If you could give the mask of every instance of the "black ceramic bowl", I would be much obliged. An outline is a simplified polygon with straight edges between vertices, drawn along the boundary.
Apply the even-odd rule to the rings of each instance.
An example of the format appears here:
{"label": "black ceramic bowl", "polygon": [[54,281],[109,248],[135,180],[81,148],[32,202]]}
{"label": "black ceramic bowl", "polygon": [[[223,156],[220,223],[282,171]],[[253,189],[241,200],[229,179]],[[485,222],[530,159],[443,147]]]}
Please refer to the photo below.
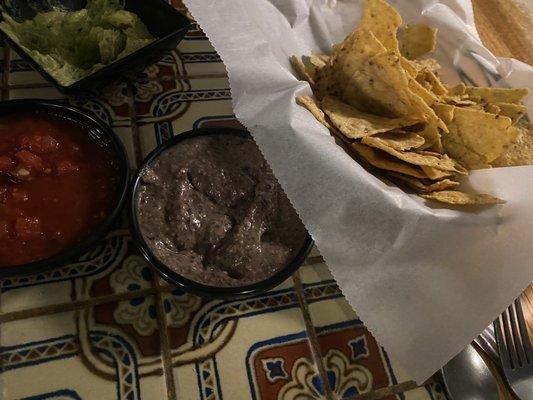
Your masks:
{"label": "black ceramic bowl", "polygon": [[84,128],[91,137],[102,147],[102,151],[108,151],[114,163],[117,179],[115,199],[106,216],[91,232],[88,236],[79,241],[60,252],[48,258],[30,263],[13,266],[0,267],[0,278],[9,276],[33,274],[65,265],[73,261],[86,252],[105,236],[115,220],[119,216],[125,201],[129,182],[129,167],[127,155],[121,141],[111,129],[92,114],[64,103],[46,100],[29,99],[0,101],[0,117],[18,112],[42,114],[69,121]]}
{"label": "black ceramic bowl", "polygon": [[[52,83],[63,93],[67,94],[103,86],[113,80],[127,73],[140,72],[146,67],[162,58],[166,52],[174,49],[183,38],[190,26],[189,20],[182,14],[164,0],[125,0],[125,9],[138,15],[156,40],[147,45],[70,85],[64,86],[58,82],[36,62],[0,28],[0,34],[18,54],[31,64],[44,78]],[[39,12],[51,11],[51,5],[68,10],[79,10],[85,6],[87,0],[51,0],[45,1],[23,0],[0,1],[0,10],[10,15],[17,21],[31,19]]]}
{"label": "black ceramic bowl", "polygon": [[220,287],[207,285],[188,279],[174,271],[161,262],[153,253],[144,239],[140,229],[137,214],[137,190],[140,184],[140,174],[144,167],[150,163],[166,150],[178,143],[189,138],[204,135],[221,134],[234,135],[250,139],[250,135],[246,130],[224,127],[215,127],[192,130],[175,136],[154,149],[145,159],[139,168],[132,182],[131,195],[129,209],[132,235],[144,257],[161,275],[167,281],[185,290],[204,297],[221,298],[242,298],[271,289],[281,283],[293,274],[305,260],[313,245],[312,237],[308,234],[301,248],[291,261],[274,275],[264,280],[249,285],[234,287]]}

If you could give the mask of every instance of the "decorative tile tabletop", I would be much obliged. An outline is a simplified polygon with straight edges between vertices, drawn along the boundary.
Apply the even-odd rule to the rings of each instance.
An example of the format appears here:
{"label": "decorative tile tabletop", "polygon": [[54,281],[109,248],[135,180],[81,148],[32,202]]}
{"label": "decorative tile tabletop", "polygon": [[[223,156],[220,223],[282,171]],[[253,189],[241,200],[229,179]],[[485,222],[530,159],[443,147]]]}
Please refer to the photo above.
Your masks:
{"label": "decorative tile tabletop", "polygon": [[[318,252],[314,249],[299,273],[271,291],[243,300],[207,300],[184,292],[166,284],[155,275],[133,245],[125,215],[100,244],[73,264],[37,275],[5,279],[0,282],[0,387],[3,400],[20,399],[189,399],[193,400],[287,399],[364,399],[439,400],[447,398],[436,378],[419,388],[408,379],[373,338],[344,299]],[[111,85],[100,92],[66,99],[8,47],[3,48],[1,99],[30,98],[60,99],[92,111],[116,131],[128,150],[132,169],[159,143],[183,131],[202,126],[241,126],[232,113],[231,95],[224,65],[196,24],[176,49],[135,77]],[[180,3],[175,6],[186,13]]]}

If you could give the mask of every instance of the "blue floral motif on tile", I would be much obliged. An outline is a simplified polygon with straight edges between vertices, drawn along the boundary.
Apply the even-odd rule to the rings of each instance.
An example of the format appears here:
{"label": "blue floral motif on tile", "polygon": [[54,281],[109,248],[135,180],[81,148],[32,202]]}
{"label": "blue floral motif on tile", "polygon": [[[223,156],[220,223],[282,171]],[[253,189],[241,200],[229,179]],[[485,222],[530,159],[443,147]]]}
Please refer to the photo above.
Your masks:
{"label": "blue floral motif on tile", "polygon": [[[199,313],[192,331],[195,346],[201,346],[215,337],[220,328],[241,318],[250,317],[267,313],[273,313],[285,309],[298,307],[294,288],[275,290],[265,293],[259,294],[243,300],[228,300],[212,302]],[[209,400],[214,399],[221,400],[222,396],[217,368],[216,358],[210,358],[196,363],[196,368],[199,392],[202,400],[208,400],[204,396],[206,386],[215,389]],[[248,352],[246,364],[252,399],[257,399],[258,395],[251,376],[251,357],[255,351],[265,346],[282,343],[287,343],[297,340],[301,340],[306,337],[305,332],[301,332],[287,337],[275,338],[270,341],[256,343]],[[304,285],[309,292],[308,300],[315,301],[330,298],[333,292],[341,295],[334,281],[326,283],[322,282]],[[204,371],[209,371],[208,378],[204,376]],[[205,323],[208,319],[210,323]],[[210,377],[215,377],[214,381]]]}
{"label": "blue floral motif on tile", "polygon": [[[144,336],[150,336],[157,328],[156,309],[152,299],[140,296],[127,301],[119,303],[113,314],[116,321],[122,324],[131,324],[138,333]],[[117,294],[126,291],[134,292],[139,290],[150,288],[153,275],[147,263],[140,257],[135,255],[127,258],[123,263],[122,267],[110,275],[109,284]],[[201,305],[201,298],[177,289],[167,293],[162,293],[163,309],[170,327],[180,327],[185,325],[192,315]]]}
{"label": "blue floral motif on tile", "polygon": [[110,276],[109,283],[115,293],[120,293],[126,291],[133,291],[150,288],[151,287],[152,273],[149,266],[144,259],[137,255],[131,255],[122,262],[122,268],[115,270]]}
{"label": "blue floral motif on tile", "polygon": [[367,340],[365,334],[357,337],[353,340],[348,343],[352,353],[352,359],[357,360],[361,358],[367,358],[371,355],[368,347]]}
{"label": "blue floral motif on tile", "polygon": [[[326,367],[326,375],[331,391],[340,398],[344,398],[367,392],[371,390],[373,381],[371,372],[367,368],[357,365],[351,365],[347,357],[340,351],[333,349],[328,352],[324,358],[324,363]],[[287,400],[302,398],[306,396],[311,399],[322,399],[325,395],[323,383],[319,377],[314,365],[311,361],[306,358],[300,358],[294,364],[291,373],[291,380],[281,388],[278,397]]]}
{"label": "blue floral motif on tile", "polygon": [[[137,75],[131,82],[131,88],[133,96],[137,102],[148,102],[150,101],[163,92],[163,87],[158,80],[160,69],[157,64],[153,64]],[[117,81],[105,87],[102,91],[102,96],[112,107],[119,107],[128,103],[128,99],[129,93],[128,86],[125,82]]]}
{"label": "blue floral motif on tile", "polygon": [[272,383],[279,380],[283,380],[288,378],[288,375],[285,369],[285,360],[279,356],[275,358],[269,358],[261,360],[262,361],[263,369],[265,370],[268,381]]}

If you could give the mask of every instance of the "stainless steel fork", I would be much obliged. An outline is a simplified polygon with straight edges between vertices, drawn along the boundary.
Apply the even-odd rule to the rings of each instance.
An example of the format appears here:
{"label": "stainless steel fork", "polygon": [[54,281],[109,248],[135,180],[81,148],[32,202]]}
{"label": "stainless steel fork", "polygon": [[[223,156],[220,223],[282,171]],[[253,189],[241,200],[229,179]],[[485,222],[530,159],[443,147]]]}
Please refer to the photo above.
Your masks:
{"label": "stainless steel fork", "polygon": [[523,400],[529,400],[533,399],[533,348],[529,338],[527,328],[522,309],[520,299],[516,299],[499,317],[494,323],[494,329],[502,366],[510,387],[519,398]]}

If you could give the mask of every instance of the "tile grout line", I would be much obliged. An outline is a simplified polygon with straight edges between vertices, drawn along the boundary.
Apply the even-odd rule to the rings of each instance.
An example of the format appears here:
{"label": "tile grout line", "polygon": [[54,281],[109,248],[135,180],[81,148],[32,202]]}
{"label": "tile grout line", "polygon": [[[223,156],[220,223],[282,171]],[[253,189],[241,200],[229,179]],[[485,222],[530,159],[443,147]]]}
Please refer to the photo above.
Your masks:
{"label": "tile grout line", "polygon": [[[152,275],[152,290],[154,294],[154,300],[156,304],[156,310],[158,322],[161,356],[166,389],[166,398],[169,400],[176,400],[176,390],[173,373],[168,333],[168,329],[162,296],[162,289],[159,283],[157,275]],[[127,80],[126,84],[127,90],[128,105],[135,162],[135,169],[139,166],[143,160],[142,147],[140,140],[140,132],[137,118],[137,113],[135,101],[135,94],[131,80]]]}
{"label": "tile grout line", "polygon": [[159,280],[158,282],[159,277],[154,275],[153,277],[152,286],[155,292],[156,310],[158,318],[158,322],[160,342],[161,354],[163,366],[163,371],[165,379],[167,399],[170,400],[176,400],[177,396],[176,387],[174,381],[174,375],[172,365],[172,361],[170,349],[167,320],[162,297],[163,292],[160,289]]}
{"label": "tile grout line", "polygon": [[[22,319],[30,318],[41,315],[49,315],[66,311],[76,310],[94,306],[109,302],[128,300],[137,297],[145,295],[152,295],[156,293],[154,288],[135,291],[118,293],[95,297],[85,300],[81,300],[65,303],[58,303],[40,307],[36,307],[0,314],[0,322],[10,322]],[[175,289],[175,287],[168,285],[159,286],[159,292],[169,292]]]}
{"label": "tile grout line", "polygon": [[373,390],[373,391],[345,398],[344,400],[378,400],[383,398],[387,396],[390,396],[402,393],[419,388],[424,386],[419,386],[413,381],[409,381],[394,385]]}
{"label": "tile grout line", "polygon": [[54,85],[48,82],[40,82],[38,83],[31,83],[7,84],[7,89],[11,90],[12,89],[29,89],[50,88],[54,88]]}
{"label": "tile grout line", "polygon": [[[148,77],[145,79],[150,82],[164,82],[172,80],[197,79],[206,79],[223,78],[227,78],[227,74],[219,73],[214,73],[212,74],[207,74],[185,75],[177,75],[174,77],[158,77],[154,78]],[[33,83],[26,83],[10,84],[6,82],[5,90],[14,89],[23,89],[54,88],[54,85],[48,82],[44,81],[45,82]]]}
{"label": "tile grout line", "polygon": [[[299,270],[293,275],[293,279],[301,311],[303,315],[304,321],[309,339],[312,355],[319,371],[319,374],[326,392],[328,399],[334,399],[329,383],[323,362],[322,354],[318,340],[318,338],[310,313],[304,292]],[[389,386],[358,395],[350,397],[344,400],[377,400],[387,396],[412,390],[421,387],[413,381],[409,381],[398,384]]]}
{"label": "tile grout line", "polygon": [[133,298],[155,294],[154,287],[141,290],[114,294],[72,302],[61,303],[40,307],[33,308],[2,314],[0,316],[0,323],[10,322],[18,320],[31,318],[37,316],[48,315],[81,309],[95,306],[106,303],[133,299]]}
{"label": "tile grout line", "polygon": [[310,257],[307,257],[305,261],[303,262],[302,266],[310,266],[322,263],[326,263],[325,262],[322,256],[314,256]]}
{"label": "tile grout line", "polygon": [[303,289],[303,287],[300,276],[299,271],[296,271],[292,278],[293,278],[294,285],[300,309],[301,310],[310,346],[312,356],[317,367],[320,378],[322,381],[325,394],[327,399],[332,400],[335,398],[331,389],[329,383],[323,362],[323,359],[318,340],[318,337],[312,321],[310,313]]}

